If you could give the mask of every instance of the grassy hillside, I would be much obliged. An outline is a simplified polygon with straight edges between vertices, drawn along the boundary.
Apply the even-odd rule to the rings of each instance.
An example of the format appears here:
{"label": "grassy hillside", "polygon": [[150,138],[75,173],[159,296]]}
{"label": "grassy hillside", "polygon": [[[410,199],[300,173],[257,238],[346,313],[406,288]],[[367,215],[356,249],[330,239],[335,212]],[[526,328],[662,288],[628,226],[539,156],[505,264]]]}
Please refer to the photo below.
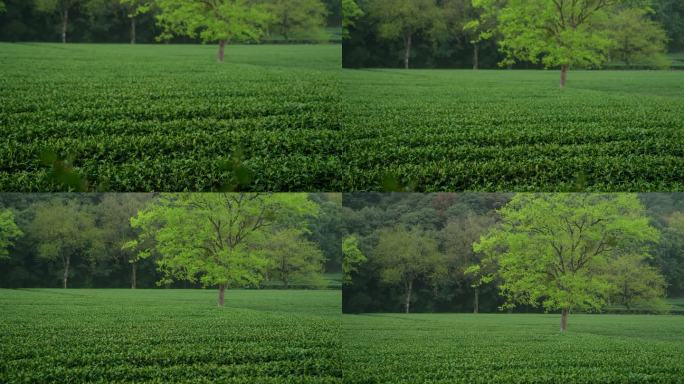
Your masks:
{"label": "grassy hillside", "polygon": [[568,332],[562,335],[559,331],[560,315],[488,314],[417,314],[411,315],[386,314],[382,315],[343,315],[343,351],[345,380],[350,383],[390,382],[395,383],[573,383],[679,383],[684,375],[684,316],[614,315],[570,315]]}
{"label": "grassy hillside", "polygon": [[212,290],[67,290],[32,289],[28,290],[0,290],[0,383],[133,382],[206,382],[211,380],[235,383],[335,383],[341,381],[340,344],[340,291],[256,291],[230,290],[226,292],[226,307],[216,308],[216,292]]}

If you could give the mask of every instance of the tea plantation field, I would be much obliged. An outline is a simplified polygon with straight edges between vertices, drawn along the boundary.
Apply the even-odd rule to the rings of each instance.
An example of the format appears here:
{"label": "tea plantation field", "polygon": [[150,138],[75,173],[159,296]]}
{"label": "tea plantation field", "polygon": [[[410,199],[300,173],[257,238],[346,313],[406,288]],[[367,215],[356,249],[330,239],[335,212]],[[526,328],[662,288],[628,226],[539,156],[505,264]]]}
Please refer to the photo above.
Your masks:
{"label": "tea plantation field", "polygon": [[342,183],[353,190],[494,191],[677,191],[684,189],[684,71],[570,71],[566,89],[562,91],[558,88],[559,71],[493,70],[344,70],[342,78],[345,141],[351,143],[345,154],[346,173]]}
{"label": "tea plantation field", "polygon": [[211,45],[158,45],[0,44],[0,191],[56,191],[72,189],[94,191],[193,191],[226,190],[309,191],[330,189],[341,167],[337,149],[339,145],[339,80],[341,49],[339,45],[294,45],[231,46],[226,49],[226,63],[216,63],[217,46]]}
{"label": "tea plantation field", "polygon": [[335,383],[341,381],[340,340],[340,291],[227,291],[225,308],[215,307],[216,293],[212,290],[31,290],[0,290],[0,383],[128,383],[211,382],[238,383]]}
{"label": "tea plantation field", "polygon": [[684,316],[614,315],[570,315],[569,330],[564,336],[559,333],[559,315],[527,314],[414,314],[410,315],[390,314],[371,315],[344,315],[342,320],[343,336],[344,375],[346,383],[618,383],[681,383],[684,379]]}

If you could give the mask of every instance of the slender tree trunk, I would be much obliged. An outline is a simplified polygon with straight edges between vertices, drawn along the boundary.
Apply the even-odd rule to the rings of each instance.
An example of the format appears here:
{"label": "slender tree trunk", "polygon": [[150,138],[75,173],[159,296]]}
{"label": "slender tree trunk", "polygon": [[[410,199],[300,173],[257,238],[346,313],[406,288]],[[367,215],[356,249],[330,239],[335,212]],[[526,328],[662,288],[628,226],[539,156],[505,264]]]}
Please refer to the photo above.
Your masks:
{"label": "slender tree trunk", "polygon": [[132,268],[131,273],[131,289],[136,289],[137,285],[137,263],[131,263]]}
{"label": "slender tree trunk", "polygon": [[62,32],[61,30],[62,43],[66,43],[67,36],[68,16],[68,9],[64,9],[63,11],[62,18]]}
{"label": "slender tree trunk", "polygon": [[562,309],[561,319],[560,328],[561,333],[565,332],[567,329],[567,323],[568,319],[569,309],[565,308],[566,309]]}
{"label": "slender tree trunk", "polygon": [[561,67],[560,87],[560,88],[564,88],[566,84],[568,70],[569,66],[567,64],[563,64]]}
{"label": "slender tree trunk", "polygon": [[479,68],[479,42],[478,44],[477,42],[473,44],[473,68],[474,70],[478,70]]}
{"label": "slender tree trunk", "polygon": [[475,288],[474,297],[474,312],[475,314],[479,313],[479,288]]}
{"label": "slender tree trunk", "polygon": [[404,63],[404,67],[405,69],[409,69],[410,57],[412,42],[412,35],[411,33],[407,33],[406,35],[405,33],[405,44]]}
{"label": "slender tree trunk", "polygon": [[411,279],[408,283],[407,288],[405,303],[405,313],[409,314],[408,313],[410,312],[410,303],[412,291],[412,285],[413,281]]}
{"label": "slender tree trunk", "polygon": [[131,17],[131,32],[130,30],[131,36],[131,44],[136,44],[136,19],[135,17]]}
{"label": "slender tree trunk", "polygon": [[69,271],[70,263],[70,256],[66,256],[64,260],[64,264],[63,283],[63,288],[65,289],[67,288]]}
{"label": "slender tree trunk", "polygon": [[286,289],[290,288],[289,287],[289,278],[288,280],[287,275],[285,275],[283,279],[284,287]]}
{"label": "slender tree trunk", "polygon": [[224,57],[226,41],[224,40],[220,40],[222,41],[219,41],[218,62],[222,62],[224,61]]}
{"label": "slender tree trunk", "polygon": [[218,306],[222,307],[224,306],[224,302],[225,290],[226,286],[224,284],[220,284],[222,285],[219,285],[218,302]]}

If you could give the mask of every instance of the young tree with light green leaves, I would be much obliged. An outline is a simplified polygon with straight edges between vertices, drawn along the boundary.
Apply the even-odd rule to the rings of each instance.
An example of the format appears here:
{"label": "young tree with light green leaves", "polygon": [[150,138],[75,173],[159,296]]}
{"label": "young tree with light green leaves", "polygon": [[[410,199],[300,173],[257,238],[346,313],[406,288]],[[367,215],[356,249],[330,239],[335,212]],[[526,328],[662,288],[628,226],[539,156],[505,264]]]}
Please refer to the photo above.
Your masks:
{"label": "young tree with light green leaves", "polygon": [[8,248],[14,246],[14,240],[15,240],[23,235],[23,233],[17,226],[14,219],[14,213],[10,210],[0,210],[0,260],[9,258]]}
{"label": "young tree with light green leaves", "polygon": [[297,228],[291,227],[277,230],[267,236],[262,246],[267,262],[266,270],[269,280],[280,280],[286,290],[294,282],[313,287],[321,287],[325,285],[322,273],[325,259],[321,250],[317,244],[305,238],[306,229],[301,227]]}
{"label": "young tree with light green leaves", "polygon": [[408,228],[401,226],[393,228],[379,230],[378,242],[372,253],[374,263],[379,267],[381,279],[386,284],[402,284],[405,293],[404,312],[409,314],[414,284],[418,279],[434,280],[446,272],[446,260],[439,250],[438,243],[435,236],[424,231],[419,227],[415,226]]}
{"label": "young tree with light green leaves", "polygon": [[350,35],[349,32],[350,28],[354,27],[357,19],[361,17],[365,14],[361,8],[358,5],[355,0],[342,0],[342,10],[343,14],[342,25],[342,31],[343,39],[348,39]]}
{"label": "young tree with light green leaves", "polygon": [[581,66],[600,65],[608,59],[608,53],[614,43],[608,31],[598,27],[611,16],[610,11],[617,5],[628,5],[636,2],[628,0],[503,0],[473,0],[473,4],[485,10],[500,6],[499,11],[495,13],[497,28],[501,35],[499,45],[506,58],[502,64],[513,64],[517,59],[534,63],[541,62],[546,68],[561,67],[560,87],[565,88],[569,68],[576,65]]}
{"label": "young tree with light green leaves", "polygon": [[672,62],[666,57],[667,34],[660,24],[650,19],[648,10],[637,8],[626,8],[613,15],[605,21],[603,27],[607,32],[609,37],[614,41],[614,45],[609,49],[610,60],[623,62],[628,66],[635,64],[645,65],[657,68],[668,68]]}
{"label": "young tree with light green leaves", "polygon": [[[142,238],[153,236],[156,250],[159,254],[157,264],[164,277],[159,283],[163,284],[176,280],[183,280],[200,283],[204,286],[218,286],[218,306],[224,306],[225,289],[230,288],[259,285],[269,264],[268,251],[265,246],[273,236],[273,227],[285,223],[294,228],[305,228],[307,220],[318,215],[318,206],[305,194],[292,193],[282,194],[233,193],[213,193],[209,194],[187,193],[183,194],[165,194],[131,221],[134,228],[140,229]],[[140,257],[147,257],[148,253],[142,253]],[[151,228],[153,233],[146,232]]]}
{"label": "young tree with light green leaves", "polygon": [[261,40],[272,17],[261,5],[249,0],[156,0],[155,4],[159,11],[157,22],[163,30],[160,39],[165,40],[177,35],[195,38],[199,37],[203,42],[218,42],[219,46],[218,55],[218,62],[224,62],[226,44]]}
{"label": "young tree with light green leaves", "polygon": [[264,7],[272,16],[269,26],[270,32],[282,36],[286,42],[293,38],[316,40],[322,40],[326,39],[325,24],[328,12],[324,3],[319,0],[264,0]]}
{"label": "young tree with light green leaves", "polygon": [[88,262],[91,266],[95,264],[96,260],[103,255],[105,249],[101,230],[97,225],[96,216],[88,203],[82,201],[78,198],[71,198],[55,197],[36,204],[33,209],[34,216],[27,229],[36,245],[38,259],[53,262],[60,262],[62,266],[62,288],[67,288],[73,257],[77,256]]}
{"label": "young tree with light green leaves", "polygon": [[403,60],[405,69],[409,69],[414,36],[419,32],[428,35],[444,28],[443,12],[434,0],[368,0],[365,12],[376,21],[379,36],[384,39],[389,40],[403,39],[404,49]]}
{"label": "young tree with light green leaves", "polygon": [[500,290],[506,301],[505,307],[512,308],[517,304],[541,306],[548,311],[561,310],[560,330],[564,333],[567,329],[568,314],[573,310],[600,310],[618,289],[615,280],[615,266],[628,255],[635,257],[641,262],[648,256],[647,245],[659,239],[659,231],[650,225],[643,205],[635,194],[518,194],[499,211],[503,221],[473,246],[474,250],[487,256],[483,264],[496,265],[497,273],[501,280]]}
{"label": "young tree with light green leaves", "polygon": [[367,261],[366,257],[360,250],[358,246],[358,238],[354,235],[344,237],[342,245],[343,259],[342,267],[343,273],[343,284],[353,284],[352,274],[357,272],[359,266]]}

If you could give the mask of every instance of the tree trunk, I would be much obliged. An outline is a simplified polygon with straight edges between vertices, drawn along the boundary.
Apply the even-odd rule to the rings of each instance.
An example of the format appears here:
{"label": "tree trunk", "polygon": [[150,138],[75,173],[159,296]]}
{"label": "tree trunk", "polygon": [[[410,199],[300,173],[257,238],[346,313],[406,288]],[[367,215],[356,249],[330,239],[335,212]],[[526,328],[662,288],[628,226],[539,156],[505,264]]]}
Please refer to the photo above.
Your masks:
{"label": "tree trunk", "polygon": [[479,313],[479,288],[475,288],[474,297],[474,312],[472,312],[476,314]]}
{"label": "tree trunk", "polygon": [[68,9],[64,9],[63,11],[62,18],[62,32],[61,30],[62,43],[66,43],[67,34],[68,18]]}
{"label": "tree trunk", "polygon": [[473,68],[474,70],[478,70],[479,68],[479,43],[474,43],[473,46]]}
{"label": "tree trunk", "polygon": [[137,263],[131,263],[132,268],[131,273],[131,289],[136,289],[137,283]]}
{"label": "tree trunk", "polygon": [[220,41],[219,42],[218,61],[223,63],[224,59],[225,45],[226,44],[225,40],[222,40]]}
{"label": "tree trunk", "polygon": [[223,307],[224,305],[224,298],[226,285],[222,284],[220,285],[219,285],[218,304],[218,306]]}
{"label": "tree trunk", "polygon": [[560,84],[560,88],[564,88],[566,84],[568,68],[570,67],[566,64],[563,64],[561,67],[561,73]]}
{"label": "tree trunk", "polygon": [[413,281],[411,279],[408,283],[406,296],[405,303],[405,313],[409,314],[408,313],[410,312],[410,302],[412,291],[412,285]]}
{"label": "tree trunk", "polygon": [[289,288],[289,280],[286,275],[283,278],[284,288],[287,289]]}
{"label": "tree trunk", "polygon": [[410,56],[412,43],[412,34],[408,33],[405,36],[405,46],[404,63],[404,67],[405,69],[409,69]]}
{"label": "tree trunk", "polygon": [[569,311],[569,309],[562,309],[561,319],[560,328],[561,333],[565,332],[567,329],[567,323]]}
{"label": "tree trunk", "polygon": [[136,19],[135,17],[131,17],[131,32],[130,30],[131,36],[131,44],[136,44]]}
{"label": "tree trunk", "polygon": [[67,288],[68,278],[70,263],[70,258],[68,255],[64,260],[64,264],[63,283],[63,288],[65,289]]}

